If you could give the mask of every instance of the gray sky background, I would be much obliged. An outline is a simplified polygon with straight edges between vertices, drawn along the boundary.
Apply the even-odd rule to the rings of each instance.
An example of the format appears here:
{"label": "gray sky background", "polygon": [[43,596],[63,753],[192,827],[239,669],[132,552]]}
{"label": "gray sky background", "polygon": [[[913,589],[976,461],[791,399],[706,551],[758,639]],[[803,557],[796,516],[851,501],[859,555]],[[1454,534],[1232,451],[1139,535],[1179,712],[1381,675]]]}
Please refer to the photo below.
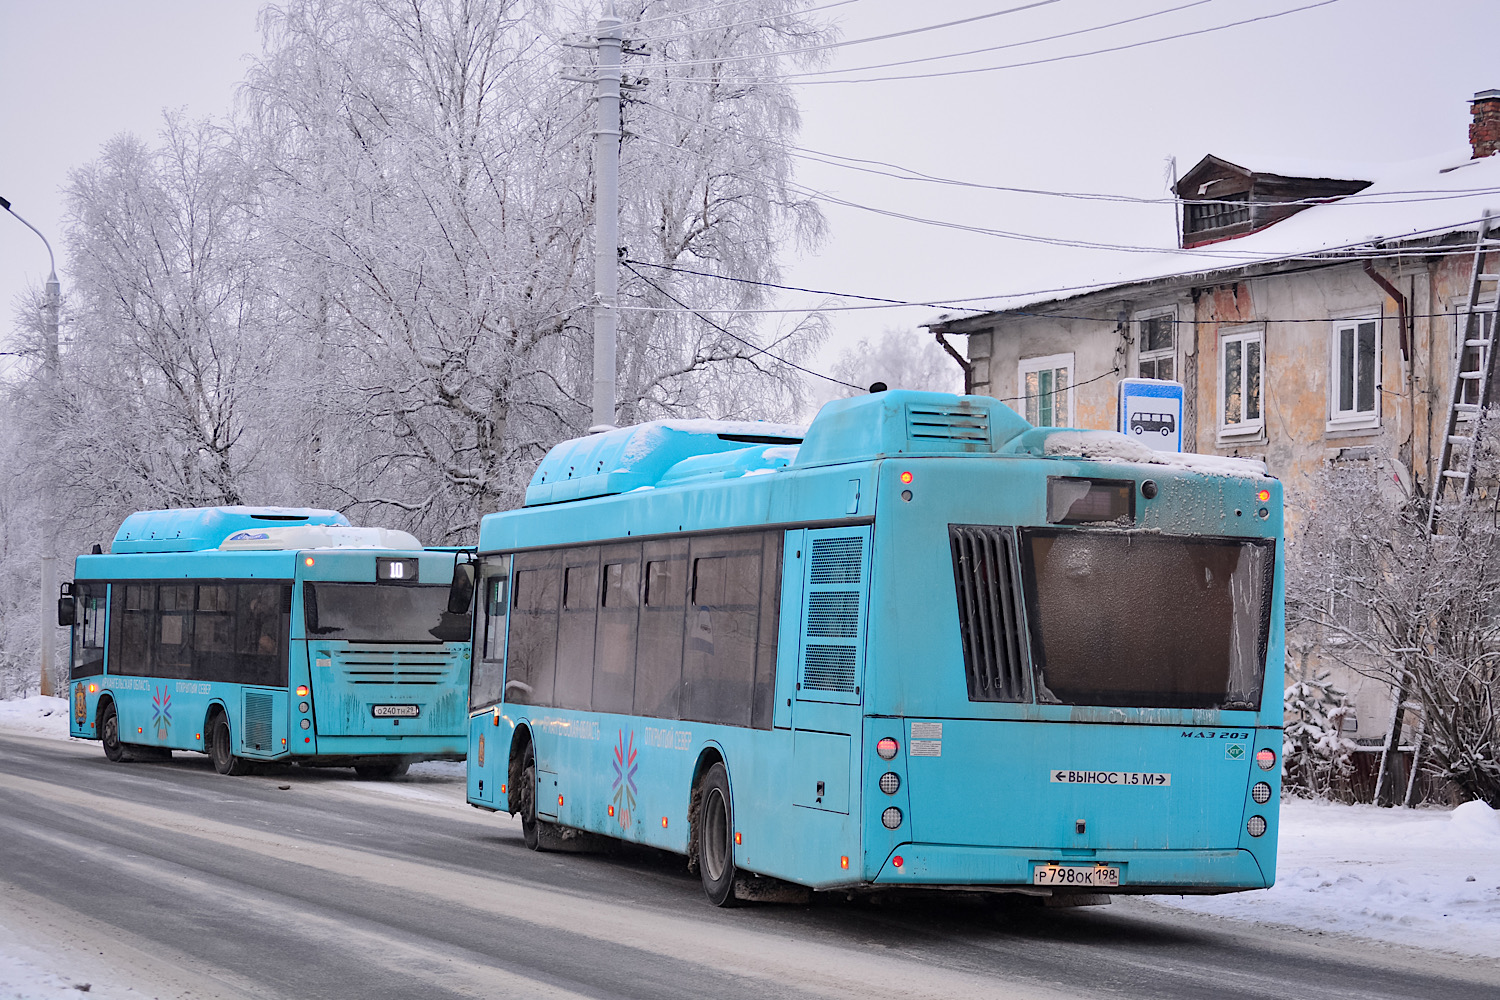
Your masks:
{"label": "gray sky background", "polygon": [[[1048,64],[932,79],[796,86],[805,117],[800,144],[811,150],[895,163],[927,173],[988,184],[1145,196],[1164,195],[1165,158],[1175,154],[1181,172],[1209,152],[1253,168],[1260,158],[1352,162],[1368,169],[1466,146],[1470,96],[1500,83],[1500,4],[1492,0],[1338,0],[1327,5],[1221,31]],[[183,108],[193,115],[224,115],[259,36],[254,19],[261,0],[0,0],[0,191],[61,250],[62,189],[70,170],[90,160],[109,137],[123,131],[154,135],[163,108]],[[787,284],[921,300],[1017,292],[1093,281],[1119,265],[1119,252],[1049,247],[957,231],[825,203],[830,238],[816,252],[784,258]],[[1173,209],[983,191],[900,180],[803,161],[798,181],[840,199],[929,219],[1112,243],[1169,247],[1174,241]],[[1038,8],[956,27],[835,49],[829,68],[851,68],[1021,42],[1185,5],[1191,0],[1061,0]],[[1292,10],[1318,0],[1214,0],[1128,25],[966,57],[856,74],[878,76],[993,66],[1082,53]],[[957,0],[920,4],[891,0],[856,0],[828,9],[848,41],[1020,6],[1023,0]],[[0,331],[10,332],[17,296],[46,277],[47,261],[40,240],[12,219],[0,217]],[[913,329],[935,309],[835,313],[835,337],[816,364],[826,369],[839,349],[892,326]],[[817,297],[788,294],[786,307],[817,304]]]}

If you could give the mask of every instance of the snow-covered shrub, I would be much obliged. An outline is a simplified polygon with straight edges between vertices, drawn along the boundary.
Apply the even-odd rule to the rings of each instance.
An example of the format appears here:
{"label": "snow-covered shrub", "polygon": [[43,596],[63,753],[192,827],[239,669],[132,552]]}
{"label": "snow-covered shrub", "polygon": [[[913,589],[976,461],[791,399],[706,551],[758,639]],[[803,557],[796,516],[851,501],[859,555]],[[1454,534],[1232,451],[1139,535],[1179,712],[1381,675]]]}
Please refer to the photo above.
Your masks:
{"label": "snow-covered shrub", "polygon": [[1344,691],[1333,684],[1327,671],[1320,671],[1315,676],[1298,680],[1287,687],[1284,694],[1283,793],[1302,797],[1331,798],[1345,790],[1353,768],[1352,757],[1356,744],[1342,735],[1344,720],[1355,710]]}

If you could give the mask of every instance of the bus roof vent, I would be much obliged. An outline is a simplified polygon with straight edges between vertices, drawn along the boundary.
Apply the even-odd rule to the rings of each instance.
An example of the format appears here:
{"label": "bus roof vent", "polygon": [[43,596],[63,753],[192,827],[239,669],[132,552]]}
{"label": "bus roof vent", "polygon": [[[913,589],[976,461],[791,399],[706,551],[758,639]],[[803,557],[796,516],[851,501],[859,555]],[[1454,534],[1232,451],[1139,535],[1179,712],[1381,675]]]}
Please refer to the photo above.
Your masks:
{"label": "bus roof vent", "polygon": [[526,491],[525,506],[534,506],[629,492],[636,489],[701,478],[725,478],[784,467],[792,459],[805,431],[805,427],[747,421],[676,420],[647,422],[559,443],[543,458]]}
{"label": "bus roof vent", "polygon": [[986,451],[990,450],[990,425],[988,412],[965,405],[939,407],[914,405],[907,405],[906,410],[907,436],[916,446],[941,447],[949,443],[959,446],[954,450],[965,450],[964,445],[981,445]]}
{"label": "bus roof vent", "polygon": [[304,508],[258,507],[236,505],[135,512],[125,519],[110,546],[113,553],[155,553],[201,551],[218,548],[224,540],[235,533],[250,530],[264,530],[276,525],[350,525],[345,515],[331,510]]}
{"label": "bus roof vent", "polygon": [[1030,428],[1030,424],[999,400],[985,396],[962,396],[946,393],[892,390],[831,401],[819,411],[792,466],[813,467],[911,455],[993,454],[1005,444]]}

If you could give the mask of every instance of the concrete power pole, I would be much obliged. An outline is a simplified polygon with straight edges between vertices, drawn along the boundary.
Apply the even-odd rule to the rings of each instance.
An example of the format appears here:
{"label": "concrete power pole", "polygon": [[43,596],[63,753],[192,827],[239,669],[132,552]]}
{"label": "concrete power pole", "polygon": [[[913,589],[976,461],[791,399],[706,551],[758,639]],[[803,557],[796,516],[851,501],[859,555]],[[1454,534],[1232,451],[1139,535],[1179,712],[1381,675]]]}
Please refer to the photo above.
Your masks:
{"label": "concrete power pole", "polygon": [[[57,587],[54,548],[54,526],[50,517],[43,522],[41,565],[40,693],[45,696],[53,695],[52,680],[55,653]],[[41,231],[14,211],[9,200],[0,196],[0,210],[8,212],[42,240],[49,255],[50,272],[44,287],[42,314],[44,339],[43,348],[44,376],[49,392],[56,389],[60,354],[59,320],[60,316],[60,287],[55,268],[55,257],[49,242]]]}
{"label": "concrete power pole", "polygon": [[594,134],[594,157],[596,192],[595,217],[595,282],[593,312],[594,350],[592,431],[611,429],[616,422],[616,347],[618,323],[619,167],[619,147],[621,139],[622,23],[615,11],[613,0],[608,0],[595,37],[597,52],[595,81],[596,127]]}

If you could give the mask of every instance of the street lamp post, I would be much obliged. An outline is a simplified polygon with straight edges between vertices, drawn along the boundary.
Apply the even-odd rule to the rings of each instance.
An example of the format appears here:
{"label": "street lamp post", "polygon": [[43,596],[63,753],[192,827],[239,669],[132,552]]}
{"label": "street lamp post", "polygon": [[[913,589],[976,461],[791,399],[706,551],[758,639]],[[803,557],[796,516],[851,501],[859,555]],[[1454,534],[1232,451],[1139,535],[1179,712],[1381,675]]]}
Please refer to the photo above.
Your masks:
{"label": "street lamp post", "polygon": [[[40,692],[44,696],[52,694],[52,680],[56,626],[56,572],[51,519],[43,527],[43,553],[41,557]],[[44,368],[49,391],[54,388],[59,358],[60,284],[56,275],[55,258],[49,241],[39,229],[13,210],[10,200],[0,197],[0,208],[12,215],[41,239],[49,255],[50,272],[44,287],[44,300],[42,309]]]}

